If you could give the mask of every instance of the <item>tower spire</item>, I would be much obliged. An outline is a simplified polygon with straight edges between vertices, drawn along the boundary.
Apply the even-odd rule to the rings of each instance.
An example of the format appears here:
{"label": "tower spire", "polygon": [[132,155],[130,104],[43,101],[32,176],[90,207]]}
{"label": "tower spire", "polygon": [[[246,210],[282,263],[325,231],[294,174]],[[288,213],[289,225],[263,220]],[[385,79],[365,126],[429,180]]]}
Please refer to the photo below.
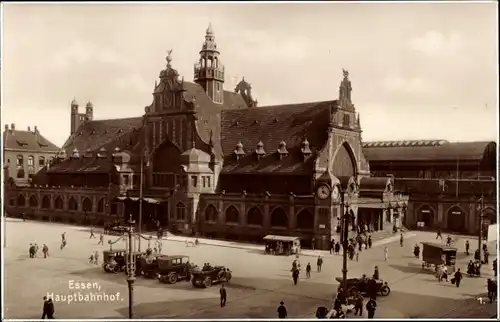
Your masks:
{"label": "tower spire", "polygon": [[207,29],[206,28],[205,40],[201,48],[199,62],[195,64],[194,71],[194,78],[195,82],[202,86],[207,94],[214,103],[223,104],[224,67],[220,62],[219,54],[220,54],[215,41],[215,37],[212,25],[210,22]]}

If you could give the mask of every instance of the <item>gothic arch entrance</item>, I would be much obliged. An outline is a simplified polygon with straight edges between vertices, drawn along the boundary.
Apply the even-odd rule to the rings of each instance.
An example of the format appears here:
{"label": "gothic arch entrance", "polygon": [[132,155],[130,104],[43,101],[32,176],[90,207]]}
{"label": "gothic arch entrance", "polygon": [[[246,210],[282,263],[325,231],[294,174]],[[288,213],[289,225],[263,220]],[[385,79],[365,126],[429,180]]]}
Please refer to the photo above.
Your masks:
{"label": "gothic arch entrance", "polygon": [[423,226],[427,228],[433,227],[434,223],[434,210],[430,207],[431,206],[425,205],[421,207],[416,211],[417,224],[418,223],[423,223]]}
{"label": "gothic arch entrance", "polygon": [[450,231],[455,232],[465,232],[466,213],[459,207],[457,206],[452,206],[447,212],[447,227]]}
{"label": "gothic arch entrance", "polygon": [[353,152],[350,146],[347,142],[344,142],[337,150],[334,156],[332,167],[333,171],[333,175],[338,178],[344,177],[345,178],[350,178],[355,176],[357,171],[356,170],[356,160]]}

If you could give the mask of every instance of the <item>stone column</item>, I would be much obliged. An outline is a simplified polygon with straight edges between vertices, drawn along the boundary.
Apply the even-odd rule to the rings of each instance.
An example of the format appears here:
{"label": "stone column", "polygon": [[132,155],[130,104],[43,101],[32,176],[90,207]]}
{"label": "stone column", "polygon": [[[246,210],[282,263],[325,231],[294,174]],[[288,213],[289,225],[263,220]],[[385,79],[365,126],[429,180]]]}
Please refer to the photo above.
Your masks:
{"label": "stone column", "polygon": [[437,223],[436,221],[436,217],[435,220],[434,225],[436,226],[437,225],[441,228],[447,228],[445,224],[444,227],[443,227],[444,219],[444,215],[443,204],[440,202],[438,202],[437,213]]}
{"label": "stone column", "polygon": [[248,221],[247,217],[246,208],[246,197],[243,195],[241,198],[241,200],[239,212],[240,212],[239,223],[241,227],[245,227],[246,226]]}
{"label": "stone column", "polygon": [[266,196],[264,199],[264,229],[266,230],[270,229],[271,225],[271,220],[270,207],[268,201],[269,198]]}
{"label": "stone column", "polygon": [[294,197],[292,196],[290,196],[289,201],[289,212],[288,210],[289,216],[288,228],[291,232],[292,231],[296,228],[296,219],[295,208]]}
{"label": "stone column", "polygon": [[223,199],[220,195],[219,197],[218,204],[218,212],[217,221],[219,225],[223,225],[224,223],[224,204]]}

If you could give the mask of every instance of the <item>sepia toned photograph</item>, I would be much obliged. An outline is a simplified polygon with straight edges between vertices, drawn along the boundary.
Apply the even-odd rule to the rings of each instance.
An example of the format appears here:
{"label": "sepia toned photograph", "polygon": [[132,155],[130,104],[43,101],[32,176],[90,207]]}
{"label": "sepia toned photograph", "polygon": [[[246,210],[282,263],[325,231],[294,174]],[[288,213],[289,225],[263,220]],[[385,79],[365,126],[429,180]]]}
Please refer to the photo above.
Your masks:
{"label": "sepia toned photograph", "polygon": [[498,319],[498,258],[498,8],[496,2],[354,2],[288,3],[229,2],[1,3],[1,38],[2,204],[2,319],[103,319]]}

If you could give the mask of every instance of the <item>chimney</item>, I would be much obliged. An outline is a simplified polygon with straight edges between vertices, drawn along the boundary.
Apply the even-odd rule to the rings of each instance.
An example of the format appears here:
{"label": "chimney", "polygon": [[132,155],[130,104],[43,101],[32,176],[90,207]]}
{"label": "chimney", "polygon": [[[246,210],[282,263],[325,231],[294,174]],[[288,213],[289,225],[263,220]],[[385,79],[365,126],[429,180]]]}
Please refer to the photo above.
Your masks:
{"label": "chimney", "polygon": [[39,132],[37,126],[34,126],[34,132],[35,134],[39,134]]}
{"label": "chimney", "polygon": [[15,125],[13,122],[11,125],[11,130],[14,131],[15,131]]}
{"label": "chimney", "polygon": [[31,127],[29,125],[27,128],[28,133],[29,132],[31,132]]}
{"label": "chimney", "polygon": [[9,129],[9,128],[8,124],[5,124],[4,129],[6,133]]}

